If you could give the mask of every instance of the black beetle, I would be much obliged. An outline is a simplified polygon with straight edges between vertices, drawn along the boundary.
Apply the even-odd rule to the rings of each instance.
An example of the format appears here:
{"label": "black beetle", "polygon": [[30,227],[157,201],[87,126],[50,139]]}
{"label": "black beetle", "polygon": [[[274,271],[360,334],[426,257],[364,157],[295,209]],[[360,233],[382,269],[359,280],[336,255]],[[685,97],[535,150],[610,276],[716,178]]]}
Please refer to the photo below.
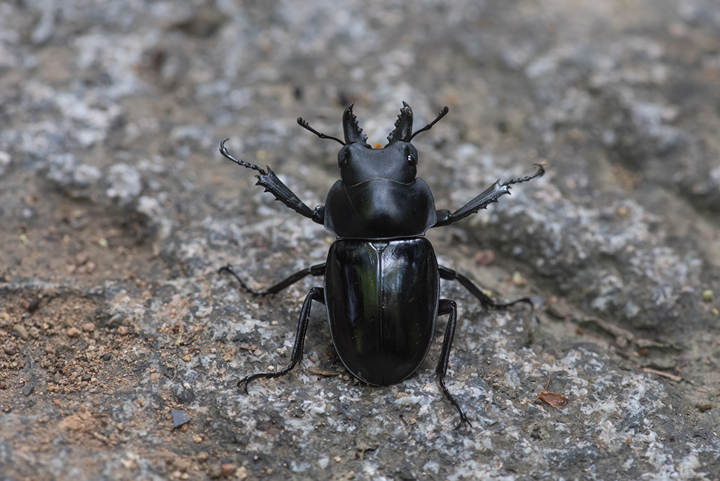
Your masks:
{"label": "black beetle", "polygon": [[432,245],[423,235],[429,228],[449,225],[488,206],[510,191],[510,185],[532,180],[544,174],[543,164],[536,164],[538,169],[534,174],[502,182],[498,181],[456,211],[436,210],[431,190],[422,179],[416,177],[418,154],[411,142],[416,135],[429,129],[449,112],[445,106],[433,121],[418,131],[412,132],[413,114],[405,101],[385,147],[373,149],[367,142],[350,105],[343,113],[344,141],[317,131],[301,118],[296,119],[299,125],[324,139],[332,139],[344,145],[337,154],[341,177],[330,189],[325,204],[310,210],[272,171],[233,157],[222,141],[220,153],[235,163],[259,172],[258,183],[288,207],[320,224],[338,236],[330,248],[326,262],[309,267],[264,290],[255,290],[246,285],[229,265],[220,269],[233,275],[245,290],[255,295],[274,294],[309,275],[325,277],[324,287],[312,287],[301,308],[290,365],[280,371],[257,373],[246,377],[237,384],[247,392],[247,384],[255,379],[278,377],[287,373],[301,360],[312,300],[325,304],[334,346],[343,364],[353,376],[370,385],[388,385],[398,383],[412,375],[420,365],[428,351],[434,334],[438,315],[449,315],[436,372],[441,391],[459,412],[461,424],[470,422],[444,384],[450,351],[456,325],[456,302],[439,297],[440,279],[456,280],[473,294],[485,308],[504,309],[521,302],[533,305],[528,297],[505,303],[496,303],[468,278],[448,268],[438,265]]}

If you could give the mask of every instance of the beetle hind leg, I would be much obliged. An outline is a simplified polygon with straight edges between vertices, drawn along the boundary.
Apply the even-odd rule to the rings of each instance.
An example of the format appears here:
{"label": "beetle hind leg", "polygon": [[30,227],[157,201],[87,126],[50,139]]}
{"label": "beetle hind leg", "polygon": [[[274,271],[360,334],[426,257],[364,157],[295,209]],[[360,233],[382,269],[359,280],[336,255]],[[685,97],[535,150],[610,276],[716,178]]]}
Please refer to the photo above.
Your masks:
{"label": "beetle hind leg", "polygon": [[457,428],[464,426],[462,425],[472,426],[459,404],[450,393],[445,385],[444,380],[447,370],[449,359],[449,355],[455,330],[457,317],[457,305],[453,300],[441,299],[439,303],[438,315],[448,314],[449,316],[444,336],[440,359],[437,366],[436,371],[438,378],[438,383],[444,395],[456,409],[460,415],[461,421]]}
{"label": "beetle hind leg", "polygon": [[325,303],[324,296],[324,289],[320,287],[313,287],[309,292],[303,303],[297,326],[296,334],[290,364],[284,369],[277,371],[265,372],[253,374],[238,381],[238,385],[246,394],[248,385],[252,381],[261,378],[273,378],[283,376],[293,369],[298,362],[302,359],[304,342],[309,321],[309,317],[312,301],[317,301],[323,304]]}

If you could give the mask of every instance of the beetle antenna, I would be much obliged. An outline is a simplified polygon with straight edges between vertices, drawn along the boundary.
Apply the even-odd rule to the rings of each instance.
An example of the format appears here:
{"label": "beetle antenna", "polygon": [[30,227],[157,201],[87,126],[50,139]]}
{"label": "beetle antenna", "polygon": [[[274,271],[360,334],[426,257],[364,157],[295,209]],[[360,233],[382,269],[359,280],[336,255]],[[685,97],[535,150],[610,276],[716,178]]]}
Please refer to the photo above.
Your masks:
{"label": "beetle antenna", "polygon": [[422,132],[429,130],[440,120],[449,112],[449,108],[446,106],[444,106],[435,119],[424,127],[412,134],[408,142],[412,140],[415,136]]}
{"label": "beetle antenna", "polygon": [[322,139],[329,139],[334,140],[338,142],[343,145],[347,145],[345,142],[335,137],[327,135],[316,130],[312,128],[308,122],[301,117],[297,117],[297,122],[300,126],[311,132],[315,134]]}

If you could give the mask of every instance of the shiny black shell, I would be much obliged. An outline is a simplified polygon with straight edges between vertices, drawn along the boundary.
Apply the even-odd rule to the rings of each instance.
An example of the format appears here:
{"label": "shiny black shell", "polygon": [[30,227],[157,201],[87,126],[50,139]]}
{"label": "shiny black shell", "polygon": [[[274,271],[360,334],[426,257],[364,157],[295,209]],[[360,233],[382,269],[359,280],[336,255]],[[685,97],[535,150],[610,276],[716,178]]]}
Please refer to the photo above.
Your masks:
{"label": "shiny black shell", "polygon": [[325,281],[325,298],[331,334],[337,353],[348,370],[360,380],[373,385],[388,385],[400,382],[414,373],[424,358],[430,346],[434,332],[439,300],[439,277],[437,261],[431,244],[424,236],[386,241],[339,239],[331,245],[327,259]]}

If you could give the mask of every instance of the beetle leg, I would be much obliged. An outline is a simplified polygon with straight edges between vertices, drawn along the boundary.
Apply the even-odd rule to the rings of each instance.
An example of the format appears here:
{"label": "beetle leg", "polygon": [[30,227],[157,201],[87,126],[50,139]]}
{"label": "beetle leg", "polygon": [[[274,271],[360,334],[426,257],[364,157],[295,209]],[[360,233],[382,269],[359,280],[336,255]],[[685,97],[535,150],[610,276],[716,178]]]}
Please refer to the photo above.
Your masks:
{"label": "beetle leg", "polygon": [[250,287],[245,283],[229,264],[220,268],[218,271],[219,273],[226,272],[233,276],[244,290],[253,295],[260,296],[264,296],[277,293],[297,282],[309,275],[318,276],[324,275],[326,263],[321,263],[306,268],[294,273],[285,279],[271,286],[264,289],[257,290]]}
{"label": "beetle leg", "polygon": [[471,294],[477,298],[485,309],[503,310],[523,302],[530,306],[530,317],[524,321],[524,328],[527,334],[526,345],[531,345],[533,338],[531,321],[535,318],[534,311],[535,306],[531,298],[527,297],[520,298],[504,303],[497,303],[477,286],[474,282],[467,277],[449,268],[442,266],[438,266],[439,273],[441,278],[447,280],[456,280],[468,290]]}
{"label": "beetle leg", "polygon": [[241,387],[246,394],[248,385],[252,381],[259,378],[273,378],[282,376],[286,374],[302,359],[304,342],[307,329],[312,301],[317,301],[325,304],[324,295],[324,289],[320,287],[313,287],[309,292],[303,303],[297,326],[296,334],[290,364],[285,368],[279,371],[266,372],[253,374],[242,379],[238,382],[238,387]]}
{"label": "beetle leg", "polygon": [[534,174],[525,176],[518,178],[512,178],[502,183],[498,180],[484,191],[464,205],[464,206],[452,213],[447,210],[437,210],[437,221],[433,227],[437,227],[451,224],[479,211],[481,209],[487,208],[489,204],[497,202],[502,195],[510,194],[510,185],[526,182],[544,175],[545,171],[544,166],[541,162],[535,165],[539,168]]}
{"label": "beetle leg", "polygon": [[457,305],[453,300],[441,299],[439,302],[438,315],[449,314],[449,318],[447,324],[444,336],[440,359],[437,366],[436,371],[439,385],[444,395],[458,411],[461,421],[457,428],[459,428],[464,424],[472,426],[458,403],[450,393],[445,385],[444,380],[447,370],[450,351],[455,331],[457,315]]}
{"label": "beetle leg", "polygon": [[244,167],[257,171],[260,175],[257,176],[258,180],[256,184],[264,187],[265,191],[274,195],[276,199],[280,201],[288,207],[300,214],[320,224],[324,224],[324,206],[318,206],[312,209],[302,202],[275,174],[268,165],[267,171],[254,164],[243,160],[235,158],[225,145],[228,139],[224,139],[220,146],[220,153],[225,157],[235,163]]}
{"label": "beetle leg", "polygon": [[472,294],[478,299],[484,308],[502,310],[510,307],[519,303],[525,303],[529,305],[531,309],[534,309],[534,304],[529,297],[519,298],[506,303],[496,303],[471,280],[467,277],[459,273],[452,269],[442,266],[438,266],[439,273],[441,278],[447,280],[456,280]]}

